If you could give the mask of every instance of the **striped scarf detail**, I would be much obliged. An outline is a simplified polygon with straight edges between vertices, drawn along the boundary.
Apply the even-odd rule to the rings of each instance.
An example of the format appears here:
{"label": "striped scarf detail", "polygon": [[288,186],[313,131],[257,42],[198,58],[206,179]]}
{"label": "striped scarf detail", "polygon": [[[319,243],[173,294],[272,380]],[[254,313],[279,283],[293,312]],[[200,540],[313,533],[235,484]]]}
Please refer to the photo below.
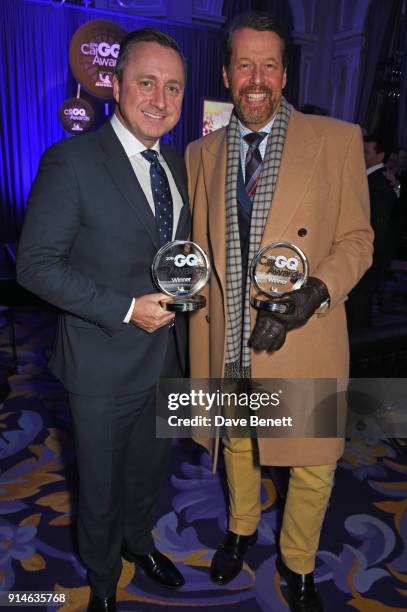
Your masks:
{"label": "striped scarf detail", "polygon": [[[237,114],[233,113],[227,129],[227,158],[225,196],[226,220],[226,286],[227,308],[227,329],[225,367],[225,378],[243,378],[250,377],[251,365],[251,351],[247,344],[251,333],[250,308],[250,265],[246,279],[242,279],[242,266],[236,195],[238,168],[240,163],[240,134]],[[253,204],[250,233],[249,262],[254,258],[259,249],[277,181],[291,109],[291,105],[282,97],[279,109],[268,137],[266,152],[262,163]],[[243,283],[245,287],[244,309],[242,313],[242,287]]]}

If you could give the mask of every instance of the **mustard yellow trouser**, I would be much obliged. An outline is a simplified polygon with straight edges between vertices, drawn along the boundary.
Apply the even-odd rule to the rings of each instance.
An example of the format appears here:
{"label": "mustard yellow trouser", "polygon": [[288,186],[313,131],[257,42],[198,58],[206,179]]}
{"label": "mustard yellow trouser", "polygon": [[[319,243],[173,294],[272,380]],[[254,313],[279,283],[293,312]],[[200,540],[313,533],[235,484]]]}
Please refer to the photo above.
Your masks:
{"label": "mustard yellow trouser", "polygon": [[[304,574],[314,571],[316,553],[318,548],[321,529],[332,488],[336,463],[326,465],[303,467],[291,467],[289,484],[280,537],[280,548],[284,563],[293,571]],[[261,514],[260,490],[261,486],[261,470],[258,459],[257,443],[250,438],[224,438],[224,455],[229,492],[230,514],[229,530],[241,535],[250,535],[257,529]]]}

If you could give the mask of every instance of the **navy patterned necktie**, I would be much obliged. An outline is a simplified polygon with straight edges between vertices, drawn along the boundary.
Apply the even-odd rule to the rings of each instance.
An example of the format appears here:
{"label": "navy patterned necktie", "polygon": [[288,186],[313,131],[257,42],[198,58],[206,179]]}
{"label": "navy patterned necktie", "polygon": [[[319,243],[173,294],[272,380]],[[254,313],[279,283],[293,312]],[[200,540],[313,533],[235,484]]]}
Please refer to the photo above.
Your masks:
{"label": "navy patterned necktie", "polygon": [[155,215],[159,238],[160,247],[161,246],[172,240],[173,218],[173,204],[171,192],[167,176],[165,171],[158,159],[158,152],[152,149],[148,149],[141,152],[141,155],[150,162],[150,173],[151,185],[155,209]]}
{"label": "navy patterned necktie", "polygon": [[263,139],[267,136],[267,132],[251,132],[243,137],[249,147],[249,148],[246,154],[245,167],[245,185],[247,193],[251,201],[253,202],[254,197],[261,169],[262,159],[259,149],[259,146]]}

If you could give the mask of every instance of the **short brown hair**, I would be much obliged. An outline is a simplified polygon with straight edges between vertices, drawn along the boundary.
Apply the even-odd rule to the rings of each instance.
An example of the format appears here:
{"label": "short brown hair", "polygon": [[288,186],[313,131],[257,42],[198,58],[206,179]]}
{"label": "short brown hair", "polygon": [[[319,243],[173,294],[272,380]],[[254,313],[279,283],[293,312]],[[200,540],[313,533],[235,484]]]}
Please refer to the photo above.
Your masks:
{"label": "short brown hair", "polygon": [[136,44],[142,42],[154,42],[164,47],[171,48],[177,52],[182,62],[184,70],[184,77],[186,81],[187,70],[186,61],[178,46],[177,42],[173,38],[161,31],[153,28],[142,28],[128,33],[121,42],[120,49],[115,69],[115,73],[119,82],[121,82],[127,59],[132,48]]}
{"label": "short brown hair", "polygon": [[251,11],[251,12],[240,14],[235,17],[230,24],[224,46],[224,65],[226,69],[229,69],[232,50],[232,35],[238,30],[246,28],[253,29],[259,31],[270,31],[276,33],[280,38],[282,42],[282,59],[283,67],[286,68],[288,63],[287,49],[288,43],[288,38],[282,23],[275,17],[266,12],[258,11]]}

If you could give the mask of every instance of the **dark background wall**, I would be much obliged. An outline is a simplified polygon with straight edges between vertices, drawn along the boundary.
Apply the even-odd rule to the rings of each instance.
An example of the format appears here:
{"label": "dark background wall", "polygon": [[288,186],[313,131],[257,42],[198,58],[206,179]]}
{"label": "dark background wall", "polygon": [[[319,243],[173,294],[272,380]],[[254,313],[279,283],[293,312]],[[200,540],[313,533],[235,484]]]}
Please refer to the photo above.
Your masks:
{"label": "dark background wall", "polygon": [[[280,18],[294,41],[289,50],[288,84],[284,95],[296,106],[310,103],[325,107],[330,115],[360,123],[370,131],[379,129],[392,144],[401,144],[406,137],[407,123],[406,50],[407,38],[405,24],[406,0],[282,0],[219,0],[205,3],[192,0],[138,2],[134,0],[68,0],[63,4],[58,0],[3,0],[0,4],[0,72],[3,84],[0,91],[0,242],[16,240],[22,223],[26,199],[43,151],[54,142],[67,137],[58,120],[58,110],[64,100],[76,95],[77,85],[70,71],[68,59],[69,42],[76,29],[88,20],[109,19],[129,31],[144,26],[157,27],[173,36],[178,42],[188,62],[188,80],[181,120],[166,139],[182,153],[186,144],[200,136],[202,97],[225,99],[227,95],[221,80],[222,44],[228,19],[243,11],[253,9],[268,10]],[[81,95],[91,101],[96,110],[98,124],[114,109],[112,103],[107,105],[82,91]],[[125,11],[121,4],[133,7]]]}

